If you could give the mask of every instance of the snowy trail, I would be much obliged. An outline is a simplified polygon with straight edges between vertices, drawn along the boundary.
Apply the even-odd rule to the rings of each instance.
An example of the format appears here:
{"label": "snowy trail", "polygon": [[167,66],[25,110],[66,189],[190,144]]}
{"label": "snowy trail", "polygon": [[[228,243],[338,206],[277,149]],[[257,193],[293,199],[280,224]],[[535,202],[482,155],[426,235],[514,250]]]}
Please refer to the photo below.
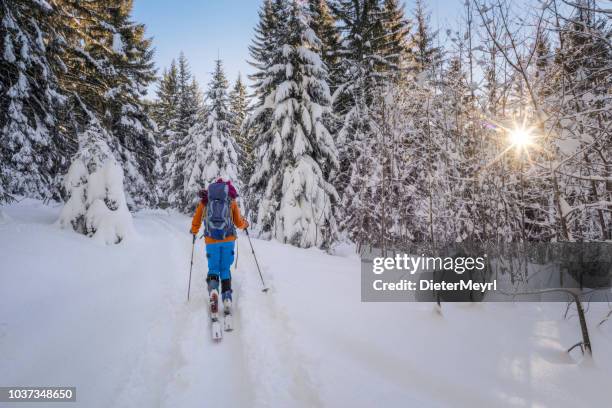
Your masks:
{"label": "snowy trail", "polygon": [[57,407],[191,407],[214,406],[266,408],[270,407],[403,406],[440,407],[457,406],[544,407],[609,406],[602,393],[612,380],[612,324],[596,325],[608,311],[606,304],[592,304],[587,315],[595,358],[593,366],[585,365],[564,351],[581,336],[575,319],[563,319],[564,304],[444,304],[442,316],[434,313],[430,304],[390,303],[364,303],[360,301],[359,259],[350,254],[332,256],[315,249],[306,250],[274,242],[252,239],[269,291],[264,295],[246,235],[240,234],[237,244],[238,268],[233,272],[235,295],[235,330],[216,343],[210,339],[205,283],[206,268],[203,241],[197,241],[190,303],[186,299],[190,252],[189,217],[160,210],[136,212],[134,221],[138,235],[116,246],[103,245],[54,225],[60,207],[27,200],[1,208],[0,236],[0,384],[76,385],[78,404],[53,404]]}
{"label": "snowy trail", "polygon": [[[238,239],[239,263],[236,279],[244,284],[241,293],[239,309],[244,318],[240,328],[247,341],[245,341],[247,362],[252,376],[255,380],[256,395],[254,406],[260,407],[291,406],[317,407],[322,405],[316,388],[302,364],[304,357],[296,347],[290,320],[284,308],[279,305],[275,295],[273,275],[265,274],[270,290],[266,293],[261,292],[262,286],[246,235]],[[268,265],[264,263],[260,265],[265,272],[269,271]],[[258,248],[258,240],[253,240],[256,252]]]}
{"label": "snowy trail", "polygon": [[[203,242],[199,240],[196,247],[190,304],[185,303],[185,288],[183,284],[174,285],[172,297],[166,301],[171,312],[170,322],[158,319],[151,329],[147,346],[141,352],[141,363],[137,364],[116,405],[128,407],[135,401],[150,401],[152,405],[166,407],[211,405],[271,407],[278,406],[296,406],[313,407],[322,406],[318,394],[301,362],[301,357],[295,346],[289,317],[277,303],[273,289],[265,294],[261,292],[261,285],[246,236],[241,234],[237,241],[238,267],[233,270],[235,297],[235,329],[232,333],[224,332],[224,339],[218,343],[210,341],[204,276],[206,272]],[[170,262],[175,265],[176,282],[186,282],[189,263],[189,243],[184,234],[185,224],[174,225],[164,217],[156,215],[149,220],[173,235],[168,252],[172,256]],[[151,394],[150,389],[158,389],[157,393]],[[172,338],[160,342],[164,336]]]}
{"label": "snowy trail", "polygon": [[[134,406],[135,402],[145,402],[143,406],[184,407],[208,405],[216,406],[222,403],[238,406],[248,405],[251,392],[251,384],[244,366],[242,339],[238,331],[225,334],[222,342],[214,343],[210,338],[204,276],[206,272],[203,242],[198,240],[195,251],[190,303],[186,302],[186,290],[190,252],[190,242],[184,231],[189,224],[173,224],[164,217],[156,213],[147,220],[172,237],[168,241],[167,254],[170,258],[175,284],[169,297],[160,301],[165,302],[168,313],[156,320],[149,332],[147,342],[143,348],[128,381],[124,386],[113,406],[124,407]],[[236,325],[240,324],[239,314],[236,318]]]}
{"label": "snowy trail", "polygon": [[[9,281],[0,290],[4,307],[0,316],[0,346],[9,350],[5,361],[10,370],[0,376],[1,383],[61,383],[77,385],[83,407],[122,407],[145,406],[167,407],[236,406],[321,406],[317,391],[302,363],[302,358],[294,342],[293,331],[288,315],[278,303],[273,289],[264,295],[246,237],[241,234],[237,242],[239,262],[233,281],[235,293],[235,331],[225,333],[220,344],[210,339],[205,282],[206,269],[203,240],[197,240],[191,288],[191,301],[187,304],[186,295],[191,246],[188,217],[159,210],[138,212],[134,217],[138,235],[116,247],[97,244],[73,232],[59,229],[54,225],[60,207],[48,207],[27,199],[24,204],[8,208],[0,229],[0,240],[6,250],[17,255],[18,262],[10,265],[20,281]],[[32,329],[13,316],[26,316],[38,329],[38,336],[30,336]],[[25,363],[33,349],[38,360],[30,366]],[[273,278],[268,261],[263,265],[267,280]],[[261,242],[253,239],[254,246],[262,251]],[[62,293],[59,300],[54,293]]]}

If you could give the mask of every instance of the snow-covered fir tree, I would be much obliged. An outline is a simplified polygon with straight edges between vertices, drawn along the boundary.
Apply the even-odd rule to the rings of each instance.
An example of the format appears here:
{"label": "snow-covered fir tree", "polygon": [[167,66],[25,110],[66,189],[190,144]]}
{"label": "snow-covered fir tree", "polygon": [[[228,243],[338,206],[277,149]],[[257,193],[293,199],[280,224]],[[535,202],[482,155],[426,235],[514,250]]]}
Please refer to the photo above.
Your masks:
{"label": "snow-covered fir tree", "polygon": [[[177,203],[178,208],[186,212],[191,212],[199,200],[198,192],[203,189],[218,178],[234,182],[240,189],[240,181],[238,177],[238,157],[235,139],[232,134],[233,115],[228,108],[228,95],[227,90],[228,84],[223,71],[222,62],[218,59],[215,64],[215,70],[206,94],[207,105],[201,108],[201,112],[196,112],[196,121],[187,131],[185,139],[175,147],[175,152],[170,156],[181,162],[174,162],[175,170],[182,169],[182,184],[179,188],[178,195],[182,201]],[[199,99],[199,91],[194,94]]]}
{"label": "snow-covered fir tree", "polygon": [[340,48],[340,35],[333,15],[327,0],[308,0],[309,8],[309,25],[321,42],[321,55],[328,72],[328,82],[332,93],[334,92],[339,82],[338,77],[341,69],[340,62],[341,57],[339,52]]}
{"label": "snow-covered fir tree", "polygon": [[409,41],[410,23],[405,16],[403,5],[397,0],[384,0],[383,5],[382,23],[384,28],[383,32],[386,41],[384,56],[387,61],[393,67],[398,79],[401,76],[405,76],[408,69],[412,67],[412,50]]}
{"label": "snow-covered fir tree", "polygon": [[273,58],[278,49],[278,45],[286,34],[286,29],[287,9],[286,0],[264,0],[259,12],[259,19],[258,24],[255,28],[255,35],[251,45],[249,47],[250,58],[249,63],[256,71],[248,77],[253,81],[253,86],[258,105],[262,105],[266,96],[269,91],[275,84],[269,82],[270,78],[266,74],[268,68],[273,62]]}
{"label": "snow-covered fir tree", "polygon": [[413,46],[412,54],[414,59],[414,64],[413,68],[419,73],[428,70],[426,69],[434,70],[439,67],[442,60],[442,49],[435,44],[437,33],[432,31],[429,22],[430,16],[422,0],[416,0],[414,12],[415,28],[410,41]]}
{"label": "snow-covered fir tree", "polygon": [[[377,154],[383,154],[383,150],[379,149],[379,126],[376,116],[381,114],[381,105],[389,85],[398,75],[400,67],[397,63],[397,49],[404,41],[405,31],[397,32],[398,25],[403,26],[402,19],[387,9],[382,1],[368,0],[354,2],[341,0],[333,3],[333,10],[340,22],[340,27],[343,37],[341,48],[342,62],[342,75],[334,105],[342,120],[342,124],[336,139],[340,157],[340,166],[335,178],[336,185],[342,195],[342,205],[337,207],[338,214],[342,221],[342,227],[354,241],[362,241],[369,235],[379,236],[380,231],[379,212],[371,209],[380,202],[381,187],[382,177],[369,177],[369,173],[382,175],[381,171],[371,168],[384,159]],[[386,5],[401,14],[401,9]]]}
{"label": "snow-covered fir tree", "polygon": [[192,169],[195,164],[193,160],[187,161],[188,154],[192,159],[194,154],[199,158],[203,153],[203,139],[204,135],[203,124],[205,120],[205,111],[202,105],[202,96],[198,86],[190,71],[186,57],[182,53],[178,59],[177,74],[177,101],[175,117],[170,120],[171,129],[163,151],[165,162],[161,194],[167,201],[169,205],[186,212],[191,212],[197,197],[189,187],[189,183]]}
{"label": "snow-covered fir tree", "polygon": [[5,193],[24,195],[37,198],[50,198],[56,196],[52,183],[63,154],[55,143],[55,135],[58,124],[57,111],[64,99],[58,85],[54,67],[57,63],[51,51],[61,40],[51,22],[51,16],[56,12],[47,2],[2,0],[0,4],[0,42],[0,179]]}
{"label": "snow-covered fir tree", "polygon": [[170,67],[164,70],[158,85],[157,94],[157,98],[153,107],[153,116],[157,126],[156,139],[159,150],[159,162],[156,169],[157,193],[159,204],[164,207],[168,205],[168,201],[167,194],[163,193],[165,173],[172,150],[172,143],[177,128],[179,92],[178,83],[178,71],[175,60],[172,60]]}
{"label": "snow-covered fir tree", "polygon": [[240,188],[240,181],[238,177],[238,157],[235,138],[232,133],[232,125],[234,121],[234,113],[228,109],[229,100],[227,91],[228,83],[223,70],[222,61],[218,59],[215,63],[215,69],[206,94],[207,106],[207,117],[204,136],[205,154],[201,159],[203,167],[200,179],[207,184],[219,178],[232,181]]}
{"label": "snow-covered fir tree", "polygon": [[287,7],[286,27],[276,28],[286,33],[284,40],[276,50],[271,62],[261,74],[262,82],[271,85],[261,105],[252,113],[255,121],[261,115],[270,115],[272,123],[258,134],[256,144],[257,167],[251,179],[250,184],[255,193],[262,197],[259,207],[257,222],[264,237],[273,238],[301,247],[316,247],[328,248],[336,238],[337,228],[332,208],[338,197],[335,189],[326,177],[330,168],[337,167],[337,155],[333,140],[325,124],[325,117],[330,111],[330,97],[326,70],[320,56],[320,41],[309,27],[305,10],[299,2],[293,2]]}
{"label": "snow-covered fir tree", "polygon": [[165,147],[166,143],[171,139],[176,127],[176,118],[177,116],[179,91],[178,84],[178,71],[175,60],[172,60],[170,67],[164,70],[158,85],[157,92],[157,98],[154,109],[154,116],[157,126],[157,139],[160,146]]}
{"label": "snow-covered fir tree", "polygon": [[76,231],[85,235],[93,237],[108,244],[118,243],[133,233],[133,226],[132,217],[127,206],[123,182],[124,178],[120,163],[115,158],[111,148],[112,138],[96,119],[92,118],[91,122],[78,136],[79,148],[64,179],[63,183],[68,199],[61,212],[58,224],[64,228],[72,228]]}
{"label": "snow-covered fir tree", "polygon": [[[263,108],[266,102],[266,98],[279,83],[280,79],[273,75],[269,75],[269,70],[274,63],[274,57],[278,51],[278,44],[283,43],[287,33],[287,0],[264,0],[259,12],[259,20],[255,29],[255,33],[252,43],[249,47],[250,60],[248,62],[256,71],[248,76],[252,83],[253,95],[253,109],[257,114],[249,114],[242,130],[251,134],[254,138],[261,134],[271,127],[272,121],[272,112]],[[260,203],[259,189],[254,189],[248,186],[246,196],[247,202]]]}
{"label": "snow-covered fir tree", "polygon": [[[139,207],[154,203],[153,169],[157,160],[153,136],[154,125],[149,118],[143,100],[147,87],[154,79],[154,70],[151,62],[152,54],[150,40],[145,38],[144,26],[131,21],[132,0],[117,0],[110,2],[83,2],[75,0],[62,0],[58,6],[60,10],[57,20],[65,39],[65,51],[61,56],[66,70],[59,74],[61,84],[67,95],[68,101],[62,114],[63,125],[60,134],[69,143],[75,139],[75,135],[90,122],[90,114],[94,114],[100,123],[118,142],[116,146],[118,153],[117,158],[120,162],[127,178],[128,202],[130,206]],[[82,23],[74,24],[75,18]]]}
{"label": "snow-covered fir tree", "polygon": [[23,1],[19,2],[2,2],[2,90],[5,116],[0,117],[3,143],[0,148],[5,191],[40,198],[59,198],[59,181],[77,147],[77,133],[90,122],[92,112],[98,121],[117,140],[118,158],[129,180],[130,202],[136,206],[151,203],[151,184],[150,170],[156,159],[150,132],[154,125],[149,119],[142,102],[143,91],[153,79],[151,59],[150,42],[144,38],[144,26],[131,22],[129,16],[132,6],[132,1],[118,1],[104,4],[71,0],[59,0],[52,2]]}
{"label": "snow-covered fir tree", "polygon": [[[174,205],[180,210],[188,214],[192,213],[200,199],[198,193],[207,186],[214,177],[207,177],[207,172],[211,171],[209,160],[210,143],[207,143],[207,125],[204,112],[201,112],[202,117],[187,131],[187,135],[183,145],[178,146],[174,158],[182,157],[181,167],[183,172],[182,176],[183,184],[177,194],[182,200]],[[200,109],[204,110],[204,106]]]}
{"label": "snow-covered fir tree", "polygon": [[111,21],[116,30],[113,36],[112,44],[115,60],[114,64],[117,74],[117,82],[105,94],[111,98],[107,114],[112,122],[109,128],[122,147],[121,158],[126,178],[126,184],[128,195],[128,203],[131,207],[138,208],[155,203],[157,199],[155,188],[155,168],[158,158],[154,135],[155,125],[145,107],[143,101],[148,85],[155,80],[155,69],[152,61],[153,53],[150,39],[145,38],[144,25],[131,22],[129,14],[132,7],[132,0],[122,1],[122,5],[111,10]]}
{"label": "snow-covered fir tree", "polygon": [[[247,89],[240,74],[237,79],[229,94],[229,109],[232,114],[231,134],[236,143],[236,147],[238,155],[238,177],[243,191],[247,187],[254,168],[253,145],[253,135],[250,128],[246,124],[247,117],[250,113],[249,98],[247,94]],[[250,211],[251,205],[244,201],[246,197],[243,196],[243,205],[245,208],[245,213]]]}

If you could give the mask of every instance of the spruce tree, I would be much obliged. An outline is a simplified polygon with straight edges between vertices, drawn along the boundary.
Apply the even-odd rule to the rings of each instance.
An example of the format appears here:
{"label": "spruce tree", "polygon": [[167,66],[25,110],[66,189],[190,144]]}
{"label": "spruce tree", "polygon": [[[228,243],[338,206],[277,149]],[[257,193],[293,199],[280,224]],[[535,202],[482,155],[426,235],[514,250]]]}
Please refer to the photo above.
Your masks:
{"label": "spruce tree", "polygon": [[375,96],[379,95],[378,88],[392,64],[384,57],[386,41],[383,24],[384,13],[379,0],[364,0],[360,1],[338,0],[330,5],[339,23],[339,27],[343,35],[340,52],[343,57],[341,70],[340,85],[342,94],[337,102],[339,113],[346,114],[363,95],[365,103],[369,106]]}
{"label": "spruce tree", "polygon": [[[259,13],[259,20],[255,30],[255,35],[252,43],[249,47],[250,59],[249,63],[256,71],[248,77],[252,82],[254,103],[252,112],[248,117],[243,127],[243,131],[253,135],[260,135],[272,126],[271,110],[265,108],[267,97],[279,83],[279,80],[271,70],[272,66],[276,63],[275,59],[279,51],[278,46],[285,41],[287,30],[287,0],[264,0]],[[253,188],[249,185],[245,195],[248,202],[257,203],[261,200],[257,189]]]}
{"label": "spruce tree", "polygon": [[203,146],[205,111],[202,105],[202,97],[197,84],[191,73],[186,57],[181,53],[178,60],[176,81],[177,87],[177,101],[175,118],[170,121],[172,130],[168,137],[164,151],[166,162],[164,170],[164,178],[162,186],[162,195],[167,198],[168,204],[184,212],[191,212],[197,200],[194,189],[190,184],[191,174],[193,173],[194,157],[199,158],[203,153]]}
{"label": "spruce tree", "polygon": [[155,125],[145,107],[143,101],[148,85],[156,79],[150,39],[145,38],[144,25],[135,23],[129,19],[133,1],[130,0],[111,10],[111,21],[116,30],[113,36],[114,64],[117,80],[112,89],[106,92],[112,97],[107,113],[111,118],[110,130],[117,139],[122,148],[120,155],[127,182],[128,202],[131,207],[140,208],[150,204],[154,204],[157,200],[155,189],[155,166],[158,159],[154,134]]}
{"label": "spruce tree", "polygon": [[259,13],[259,19],[258,24],[255,29],[255,35],[252,43],[249,47],[249,52],[252,59],[248,62],[257,71],[249,76],[253,83],[258,105],[263,104],[263,99],[273,84],[269,83],[269,78],[266,72],[269,67],[273,62],[272,60],[279,43],[281,42],[284,34],[283,29],[286,25],[284,21],[286,19],[285,0],[264,0]]}
{"label": "spruce tree", "polygon": [[330,96],[326,70],[320,55],[320,41],[309,27],[303,8],[298,2],[293,2],[288,11],[286,27],[277,27],[287,34],[272,58],[273,62],[264,73],[273,87],[265,96],[264,103],[254,114],[254,121],[261,115],[269,115],[272,119],[269,127],[262,129],[256,140],[256,162],[260,164],[255,170],[250,182],[255,193],[261,197],[257,221],[264,237],[273,238],[301,247],[314,246],[328,248],[336,238],[336,221],[331,209],[338,197],[334,188],[326,177],[330,169],[337,166],[337,155],[333,140],[325,124],[325,116],[330,113]]}
{"label": "spruce tree", "polygon": [[[72,160],[79,160],[79,149],[93,144],[82,141],[96,134],[105,140],[104,154],[110,153],[120,169],[128,181],[128,204],[137,207],[153,203],[152,172],[156,159],[154,141],[151,136],[154,125],[150,119],[143,99],[146,87],[154,78],[150,40],[144,37],[144,26],[130,20],[132,2],[128,0],[114,0],[106,2],[84,2],[76,0],[61,0],[50,2],[25,0],[16,2],[0,1],[2,35],[0,67],[0,86],[3,108],[0,117],[0,158],[1,199],[6,199],[6,194],[22,194],[37,198],[60,198],[60,181]],[[101,220],[97,230],[103,229],[105,220]]]}
{"label": "spruce tree", "polygon": [[0,177],[4,193],[0,195],[0,201],[9,194],[17,194],[37,198],[49,198],[56,195],[52,184],[57,167],[61,161],[63,155],[56,144],[58,120],[56,113],[64,99],[58,87],[54,66],[57,62],[52,52],[56,48],[60,46],[61,38],[51,23],[52,17],[57,11],[45,2],[27,1],[12,1],[2,0],[0,4],[0,14],[2,18],[0,26]]}
{"label": "spruce tree", "polygon": [[176,123],[174,123],[176,118],[178,106],[178,72],[175,60],[172,60],[169,68],[163,71],[157,90],[157,99],[155,104],[153,113],[158,129],[158,143],[163,146],[168,141]]}
{"label": "spruce tree", "polygon": [[426,71],[434,72],[440,65],[442,60],[442,49],[435,45],[437,33],[431,31],[429,24],[430,17],[426,8],[421,0],[416,0],[416,4],[414,12],[415,24],[416,24],[415,31],[412,35],[411,42],[414,48],[412,53],[414,57],[414,68],[418,74]]}
{"label": "spruce tree", "polygon": [[[342,198],[342,205],[337,207],[337,215],[342,221],[342,228],[353,238],[362,233],[370,231],[366,225],[372,225],[373,221],[367,220],[366,213],[373,204],[372,190],[365,191],[369,183],[365,183],[377,160],[383,160],[377,156],[381,152],[376,146],[379,130],[377,119],[381,95],[386,93],[389,85],[396,78],[400,68],[397,63],[395,47],[398,46],[396,39],[400,39],[406,34],[393,32],[396,28],[398,14],[390,12],[394,5],[387,5],[388,10],[380,0],[365,0],[361,1],[339,0],[331,4],[335,15],[339,21],[343,38],[341,50],[342,60],[342,76],[334,106],[340,116],[342,124],[337,134],[336,140],[340,157],[340,166],[335,175],[335,184]],[[364,217],[355,217],[356,211],[364,211]]]}
{"label": "spruce tree", "polygon": [[238,178],[243,189],[247,186],[252,173],[254,164],[253,153],[253,144],[252,135],[249,129],[245,126],[245,122],[250,111],[246,86],[244,84],[240,75],[239,75],[229,95],[229,107],[232,114],[231,133],[232,137],[235,141],[238,155],[238,164],[239,174]]}
{"label": "spruce tree", "polygon": [[341,40],[339,32],[336,26],[335,18],[332,13],[327,0],[309,0],[309,25],[321,42],[321,50],[322,60],[325,64],[328,72],[328,81],[332,94],[339,84],[340,66],[340,44]]}
{"label": "spruce tree", "polygon": [[198,193],[208,185],[215,177],[207,177],[207,172],[211,170],[209,159],[210,143],[206,143],[206,124],[203,117],[195,123],[188,131],[185,144],[178,147],[178,151],[176,157],[182,157],[182,161],[178,167],[183,172],[182,176],[183,184],[177,193],[180,200],[175,203],[175,207],[185,213],[190,214],[194,211],[200,199]]}
{"label": "spruce tree", "polygon": [[241,188],[238,176],[238,159],[236,143],[231,131],[235,113],[228,110],[228,96],[227,91],[228,83],[223,70],[222,61],[218,59],[215,63],[215,69],[206,94],[207,102],[207,118],[204,136],[204,143],[206,147],[205,154],[202,158],[203,167],[201,179],[207,184],[219,178],[231,181]]}
{"label": "spruce tree", "polygon": [[384,0],[383,5],[383,15],[382,13],[385,42],[385,50],[383,54],[385,58],[393,67],[395,71],[403,71],[407,68],[406,64],[412,59],[411,50],[408,41],[408,36],[410,29],[409,23],[404,14],[403,6],[396,0]]}
{"label": "spruce tree", "polygon": [[112,141],[112,137],[96,119],[92,118],[90,123],[78,136],[79,147],[72,160],[69,170],[64,178],[63,183],[68,199],[63,208],[58,222],[60,226],[65,228],[69,227],[80,233],[97,239],[108,244],[118,243],[133,233],[133,224],[132,217],[128,209],[123,184],[123,171],[120,164],[115,158],[111,146],[117,144]]}

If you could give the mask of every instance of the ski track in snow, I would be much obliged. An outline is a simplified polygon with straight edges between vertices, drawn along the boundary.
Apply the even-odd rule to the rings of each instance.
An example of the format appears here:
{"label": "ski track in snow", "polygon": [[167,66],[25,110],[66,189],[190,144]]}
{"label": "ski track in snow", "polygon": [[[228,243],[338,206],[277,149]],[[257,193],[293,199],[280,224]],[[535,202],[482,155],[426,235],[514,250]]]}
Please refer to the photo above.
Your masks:
{"label": "ski track in snow", "polygon": [[[164,299],[164,308],[170,311],[168,316],[159,317],[150,329],[146,344],[142,348],[127,382],[118,393],[118,397],[113,406],[130,407],[137,401],[145,406],[186,407],[199,399],[208,406],[251,406],[260,407],[293,406],[315,407],[322,406],[306,371],[301,364],[303,357],[299,355],[292,340],[292,332],[288,317],[276,303],[273,290],[262,294],[257,270],[245,236],[237,241],[238,269],[233,268],[234,306],[234,332],[224,332],[222,342],[213,342],[210,338],[210,326],[204,277],[206,272],[203,243],[199,240],[196,246],[190,302],[186,305],[184,286],[175,285],[172,299]],[[189,266],[190,248],[180,226],[175,226],[161,216],[148,219],[173,237],[169,242],[168,253],[177,272],[175,282],[184,282]]]}
{"label": "ski track in snow", "polygon": [[[231,406],[247,406],[251,393],[251,386],[244,366],[242,339],[237,329],[230,333],[224,332],[224,339],[218,343],[211,341],[204,276],[206,272],[203,253],[203,242],[197,242],[192,275],[190,302],[186,301],[187,277],[191,252],[189,240],[182,231],[183,225],[175,226],[158,214],[149,220],[173,237],[168,242],[167,252],[171,259],[170,263],[174,271],[174,289],[170,298],[160,299],[168,313],[156,319],[149,331],[147,340],[141,351],[126,383],[118,393],[118,397],[112,406],[121,407],[131,407],[135,405],[164,407],[217,406],[223,404]],[[240,314],[234,317],[236,327],[240,326]],[[237,293],[240,287],[235,284]]]}
{"label": "ski track in snow", "polygon": [[[124,275],[144,299],[138,297],[132,302],[119,304],[132,308],[125,321],[120,322],[108,332],[102,319],[98,325],[87,325],[87,331],[98,330],[105,335],[91,345],[91,361],[86,361],[83,370],[80,403],[90,407],[199,407],[203,406],[254,407],[316,407],[322,405],[307,372],[302,365],[304,357],[297,351],[289,318],[277,303],[273,289],[266,294],[262,293],[259,278],[246,236],[241,235],[237,242],[238,270],[233,269],[234,307],[234,331],[224,333],[221,342],[211,340],[205,277],[207,269],[203,239],[196,242],[189,304],[186,299],[192,237],[186,232],[190,224],[190,218],[159,210],[138,212],[134,218],[137,234],[108,253],[110,247],[95,245],[80,235],[58,229],[54,224],[59,207],[52,208],[33,202],[26,206],[13,208],[10,215],[3,213],[1,230],[38,236],[41,231],[50,236],[61,233],[63,249],[73,244],[80,248],[90,248],[94,252],[121,254],[113,262],[128,261],[132,266],[127,265],[112,273],[139,272],[129,276]],[[107,308],[102,302],[125,302],[129,292],[114,292],[122,282],[104,278],[105,265],[99,264],[94,275],[98,291],[86,318]],[[97,396],[91,375],[104,374],[104,388],[100,388]],[[13,330],[0,321],[0,340]],[[69,341],[61,354],[69,353],[74,342]],[[129,327],[134,318],[140,320],[136,329]],[[99,366],[101,357],[112,371]],[[34,373],[23,366],[23,375]],[[122,361],[108,360],[121,355]],[[71,379],[71,369],[63,372]],[[104,319],[113,321],[114,316],[110,314]],[[135,258],[123,258],[127,252]],[[53,350],[50,343],[44,349]],[[71,261],[67,267],[74,268]]]}
{"label": "ski track in snow", "polygon": [[[298,350],[293,340],[293,333],[288,316],[276,301],[272,277],[266,276],[270,289],[267,293],[263,293],[260,279],[252,256],[250,246],[244,237],[238,240],[239,262],[237,278],[244,283],[240,305],[241,314],[245,317],[240,328],[248,340],[245,344],[247,351],[246,355],[251,375],[255,382],[256,395],[254,406],[261,407],[292,406],[317,407],[323,406],[307,371],[301,363],[306,359]],[[266,270],[263,263],[261,267]]]}

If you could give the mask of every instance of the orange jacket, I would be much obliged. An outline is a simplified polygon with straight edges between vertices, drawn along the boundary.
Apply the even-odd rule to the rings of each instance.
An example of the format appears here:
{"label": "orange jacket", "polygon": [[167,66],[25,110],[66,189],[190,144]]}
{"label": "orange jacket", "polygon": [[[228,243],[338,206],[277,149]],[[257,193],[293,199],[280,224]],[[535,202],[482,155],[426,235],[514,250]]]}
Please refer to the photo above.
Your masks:
{"label": "orange jacket", "polygon": [[[237,228],[244,229],[248,227],[248,223],[242,216],[236,200],[231,200],[231,218],[234,224]],[[204,203],[200,202],[193,217],[192,222],[192,226],[191,231],[193,234],[197,234],[201,226],[203,218],[205,215],[205,208]],[[222,240],[217,240],[207,236],[205,238],[205,243],[208,244],[233,241],[236,239],[236,235],[231,235]]]}

